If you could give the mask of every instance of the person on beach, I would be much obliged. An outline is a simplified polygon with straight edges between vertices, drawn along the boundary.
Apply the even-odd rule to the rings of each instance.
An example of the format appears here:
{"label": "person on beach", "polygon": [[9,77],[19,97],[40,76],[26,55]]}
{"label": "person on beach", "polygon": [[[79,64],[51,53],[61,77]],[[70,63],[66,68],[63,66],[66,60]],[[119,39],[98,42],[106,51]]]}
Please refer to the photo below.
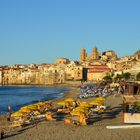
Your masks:
{"label": "person on beach", "polygon": [[135,114],[135,109],[133,104],[130,104],[129,106],[128,113],[131,113],[132,116],[134,112]]}
{"label": "person on beach", "polygon": [[9,114],[13,113],[12,112],[11,106],[9,104],[8,109]]}
{"label": "person on beach", "polygon": [[2,129],[0,133],[1,137],[2,140],[4,137],[4,130]]}
{"label": "person on beach", "polygon": [[12,110],[10,104],[8,107],[8,114],[7,121],[10,121],[11,119]]}

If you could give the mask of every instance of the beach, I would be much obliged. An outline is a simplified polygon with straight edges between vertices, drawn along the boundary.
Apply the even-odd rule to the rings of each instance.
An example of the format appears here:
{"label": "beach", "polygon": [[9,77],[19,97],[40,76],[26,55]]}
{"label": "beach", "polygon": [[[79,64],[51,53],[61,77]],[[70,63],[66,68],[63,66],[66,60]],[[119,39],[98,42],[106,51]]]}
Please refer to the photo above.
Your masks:
{"label": "beach", "polygon": [[[105,102],[107,106],[110,106],[112,110],[107,114],[103,116],[92,119],[87,126],[81,126],[65,125],[63,120],[55,121],[50,121],[42,120],[42,121],[32,125],[25,127],[8,130],[6,131],[5,138],[3,139],[10,140],[32,140],[30,139],[37,140],[87,140],[139,140],[140,135],[139,130],[140,132],[140,129],[119,129],[111,130],[106,128],[106,126],[111,125],[124,125],[123,123],[122,102],[122,95],[117,95],[119,96],[110,95],[112,96],[107,97]],[[80,89],[76,87],[72,87],[71,90],[66,92],[62,98],[53,100],[54,105],[59,101],[63,100],[70,97],[75,98],[79,95]],[[6,118],[2,116],[1,118],[1,122],[5,122]],[[83,99],[83,101],[88,101],[93,99],[91,98],[87,98],[89,99]]]}

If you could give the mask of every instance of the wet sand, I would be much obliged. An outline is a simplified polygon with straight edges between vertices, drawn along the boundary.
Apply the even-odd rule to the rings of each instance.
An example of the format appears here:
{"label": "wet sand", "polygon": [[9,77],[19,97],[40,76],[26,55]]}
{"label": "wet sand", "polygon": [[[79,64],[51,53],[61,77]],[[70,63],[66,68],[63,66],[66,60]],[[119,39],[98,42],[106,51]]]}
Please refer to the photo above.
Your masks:
{"label": "wet sand", "polygon": [[[14,129],[6,133],[5,140],[139,140],[140,138],[140,129],[124,129],[110,130],[105,127],[108,125],[118,125],[123,124],[122,102],[122,95],[115,97],[112,95],[106,98],[106,105],[113,109],[112,110],[104,115],[99,117],[90,118],[87,126],[75,126],[65,125],[63,121],[63,120],[56,121],[52,121],[50,122],[45,120],[33,125],[26,127]],[[72,90],[65,93],[64,97],[60,99],[54,100],[54,104],[58,101],[70,97],[76,98],[77,97],[79,93],[79,89],[77,88],[72,88]],[[88,99],[84,99],[84,101],[92,100],[94,98],[90,98]],[[4,117],[3,120],[5,119]]]}

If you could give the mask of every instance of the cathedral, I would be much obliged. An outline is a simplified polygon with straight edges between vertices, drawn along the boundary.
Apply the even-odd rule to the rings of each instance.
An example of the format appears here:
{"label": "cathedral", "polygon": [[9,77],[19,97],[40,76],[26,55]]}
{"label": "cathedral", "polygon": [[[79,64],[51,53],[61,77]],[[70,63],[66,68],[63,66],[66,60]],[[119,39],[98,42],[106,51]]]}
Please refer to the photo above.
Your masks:
{"label": "cathedral", "polygon": [[93,48],[91,56],[88,56],[86,51],[85,48],[82,48],[80,55],[80,61],[83,62],[90,62],[95,60],[99,60],[99,53],[97,48],[95,44],[95,46]]}
{"label": "cathedral", "polygon": [[82,48],[80,55],[80,62],[92,62],[100,60],[106,61],[115,60],[117,59],[117,57],[116,53],[112,50],[107,51],[100,53],[99,52],[96,46],[96,44],[93,48],[91,55],[89,57],[88,55],[85,48]]}

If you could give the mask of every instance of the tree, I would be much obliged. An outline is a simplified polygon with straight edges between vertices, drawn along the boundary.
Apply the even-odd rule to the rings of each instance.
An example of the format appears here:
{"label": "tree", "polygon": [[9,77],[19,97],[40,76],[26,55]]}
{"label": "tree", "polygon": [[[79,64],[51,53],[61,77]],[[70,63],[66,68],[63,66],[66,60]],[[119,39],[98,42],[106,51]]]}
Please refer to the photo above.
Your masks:
{"label": "tree", "polygon": [[103,81],[104,80],[108,82],[112,82],[112,77],[109,75],[107,75],[103,77]]}
{"label": "tree", "polygon": [[122,74],[122,75],[125,80],[129,80],[131,75],[131,73],[127,72],[125,73]]}
{"label": "tree", "polygon": [[123,75],[121,74],[117,74],[115,78],[114,77],[115,81],[121,81],[119,80],[123,79]]}
{"label": "tree", "polygon": [[140,72],[136,75],[136,78],[139,82],[140,80]]}

